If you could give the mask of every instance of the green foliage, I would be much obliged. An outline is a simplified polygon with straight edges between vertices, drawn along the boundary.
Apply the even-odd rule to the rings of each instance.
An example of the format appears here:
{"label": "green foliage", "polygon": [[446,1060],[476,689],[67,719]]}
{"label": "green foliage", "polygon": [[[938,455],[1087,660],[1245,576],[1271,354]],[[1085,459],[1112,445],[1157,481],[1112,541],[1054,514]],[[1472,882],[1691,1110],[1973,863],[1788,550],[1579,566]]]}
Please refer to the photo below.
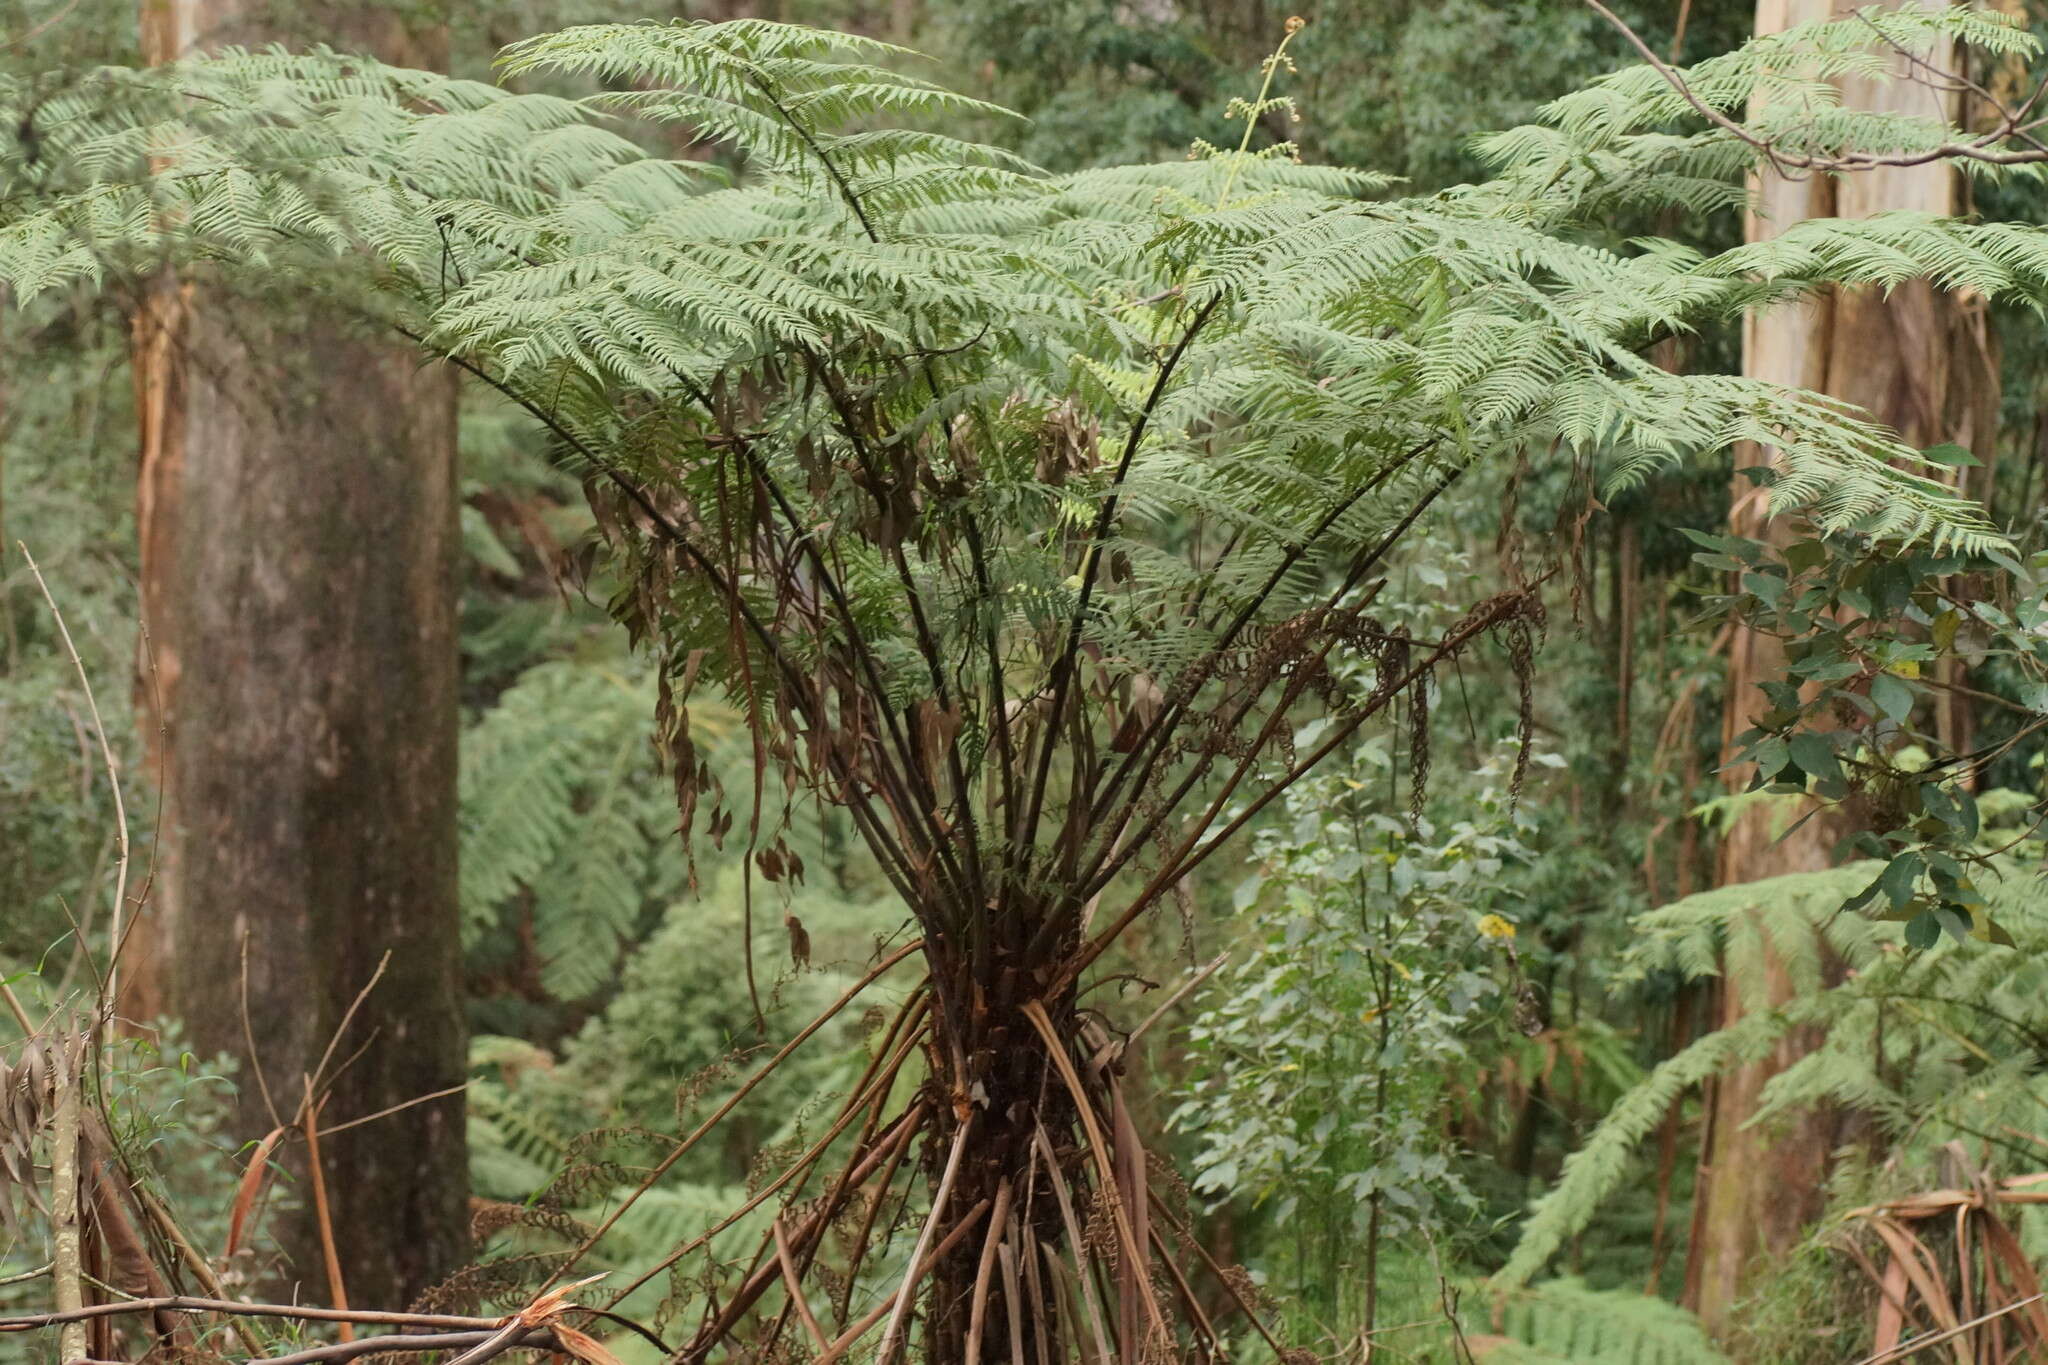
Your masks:
{"label": "green foliage", "polygon": [[[1228,88],[1253,54],[1270,45],[1291,12],[1310,21],[1305,39],[1290,52],[1303,118],[1264,120],[1262,133],[1296,140],[1315,161],[1374,165],[1427,190],[1473,178],[1482,168],[1468,148],[1474,131],[1520,125],[1553,95],[1633,59],[1617,34],[1577,0],[1520,0],[1512,4],[1364,0],[1293,6],[1205,0],[1141,10],[1103,0],[998,0],[958,5],[939,0],[921,38],[966,71],[986,63],[995,97],[1031,117],[1023,130],[993,129],[1034,160],[1057,169],[1171,158],[1199,137],[1221,143],[1227,129],[1216,116],[1212,91]],[[1686,51],[1720,51],[1747,33],[1753,6],[1701,0],[1686,8]],[[1664,5],[1615,6],[1663,52],[1670,46],[1673,11]]]}
{"label": "green foliage", "polygon": [[[132,426],[128,389],[114,372],[124,342],[115,319],[82,297],[65,296],[29,318],[0,306],[0,349],[8,358],[0,379],[0,899],[11,908],[0,922],[0,970],[34,964],[55,945],[59,967],[73,952],[67,938],[81,919],[89,935],[104,927],[112,897],[116,842],[115,807],[84,692],[49,605],[16,544],[25,542],[73,636],[117,755],[139,752],[128,699],[140,657],[133,642],[132,522],[122,501],[105,497],[106,486],[123,481]],[[150,804],[135,762],[117,767],[140,867],[147,856]]]}
{"label": "green foliage", "polygon": [[[1663,247],[1618,254],[1556,240],[1627,185],[1666,195],[1672,166],[1731,185],[1740,168],[1714,140],[1637,131],[1673,118],[1669,92],[1643,72],[1553,109],[1554,124],[1495,146],[1503,178],[1428,200],[1356,206],[1341,191],[1367,181],[1234,158],[1047,178],[996,151],[870,121],[942,117],[977,107],[872,63],[884,45],[752,21],[706,27],[588,26],[515,46],[507,70],[596,73],[643,88],[575,104],[321,55],[235,54],[162,72],[108,72],[27,109],[27,88],[0,94],[37,133],[12,143],[0,269],[26,296],[178,245],[273,268],[355,239],[382,257],[405,319],[545,404],[576,437],[607,451],[634,443],[608,394],[615,388],[680,399],[723,366],[852,342],[883,353],[978,343],[944,367],[965,395],[985,372],[1058,393],[1075,384],[1124,426],[1146,346],[1165,343],[1215,300],[1124,496],[1142,517],[1201,510],[1256,529],[1314,513],[1298,482],[1370,473],[1409,437],[1446,441],[1445,464],[1556,438],[1628,449],[1639,463],[1766,437],[1786,448],[1782,502],[1823,498],[1826,524],[1991,544],[1984,524],[1927,483],[1888,468],[1911,458],[1887,435],[1826,406],[1723,376],[1670,376],[1634,356],[1639,341],[1838,279],[1888,281],[1925,270],[1988,293],[2037,288],[2048,253],[2030,229],[1902,219],[1804,225],[1797,234],[1705,259]],[[618,107],[690,122],[740,149],[750,171],[742,188],[698,193],[688,164],[657,161],[590,121],[597,110]],[[1186,478],[1201,440],[1188,423],[1286,419],[1272,437],[1235,440],[1231,472],[1267,466],[1259,479]],[[144,177],[143,157],[176,147],[177,173]],[[1963,36],[2010,47],[2010,30],[1977,22]],[[1164,287],[1171,298],[1134,309],[1130,296]],[[1216,202],[1234,179],[1251,197]]]}
{"label": "green foliage", "polygon": [[[116,1172],[167,1205],[189,1209],[186,1234],[203,1246],[224,1246],[238,1163],[222,1131],[235,1081],[233,1058],[196,1056],[183,1046],[179,1024],[166,1020],[154,1038],[120,1036],[108,1040],[90,1061],[86,1081],[101,1122],[91,1148]],[[47,1311],[50,1281],[30,1272],[52,1260],[47,1188],[36,1187],[48,1159],[39,1142],[32,1158],[17,1175],[36,1194],[24,1200],[13,1186],[16,1171],[0,1171],[0,1195],[11,1207],[0,1215],[0,1310],[11,1312]],[[59,998],[74,997],[69,981],[24,972],[7,978],[7,984],[37,1017],[47,1017]],[[8,1137],[28,1149],[27,1136],[17,1125],[35,1107],[24,1076],[18,1093],[10,1093]],[[273,1191],[267,1207],[279,1207],[297,1196],[288,1188]],[[8,1052],[14,1052],[18,1041],[8,1039]]]}
{"label": "green foliage", "polygon": [[[672,836],[673,797],[658,773],[649,731],[656,691],[644,665],[624,657],[544,661],[526,670],[466,734],[462,752],[463,902],[466,938],[472,944],[504,926],[506,915],[523,915],[530,926],[543,988],[560,1000],[581,1000],[611,983],[623,948],[640,937],[649,904],[681,890]],[[712,736],[732,727],[711,708],[699,707],[698,723]]]}
{"label": "green foliage", "polygon": [[[1694,102],[1740,123],[1747,136],[1769,143],[1781,158],[1832,158],[1927,152],[1959,141],[1956,130],[1930,104],[1928,113],[1881,112],[1851,107],[1843,98],[1843,79],[1889,80],[1899,51],[1926,52],[1948,44],[1994,59],[2032,58],[2040,44],[2014,16],[2000,8],[1869,6],[1850,15],[1800,25],[1752,38],[1736,48],[1678,71],[1684,91],[1649,65],[1634,65],[1553,102],[1545,111],[1547,122],[1588,148],[1618,151],[1614,136],[1690,122],[1697,117]],[[1704,133],[1682,138],[1656,133],[1623,141],[1673,167],[1731,156],[1748,160],[1757,150],[1734,130],[1717,124]],[[1961,169],[1992,174],[1983,162],[1961,160]]]}
{"label": "green foliage", "polygon": [[1367,1241],[1453,1231],[1472,1217],[1474,1201],[1443,1132],[1452,1093],[1475,1080],[1475,1060],[1490,1053],[1514,994],[1501,989],[1513,924],[1497,912],[1514,907],[1503,872],[1522,855],[1506,805],[1510,762],[1491,764],[1454,803],[1466,814],[1447,828],[1387,815],[1379,769],[1391,766],[1387,754],[1367,752],[1345,770],[1328,770],[1290,792],[1285,818],[1253,839],[1257,870],[1235,895],[1251,944],[1207,994],[1208,1004],[1187,1029],[1188,1070],[1174,1124],[1197,1140],[1193,1187],[1213,1201],[1244,1200],[1275,1222],[1275,1250],[1292,1248],[1295,1292],[1356,1280]]}
{"label": "green foliage", "polygon": [[[1730,573],[1733,591],[1709,600],[1709,616],[1731,618],[1786,642],[1787,676],[1758,684],[1768,704],[1735,740],[1734,764],[1750,765],[1750,792],[1800,796],[1810,791],[1824,806],[1854,806],[1853,849],[1884,864],[1880,874],[1845,899],[1845,906],[1904,923],[1906,944],[1927,949],[1944,933],[2011,944],[2010,934],[1992,915],[1977,880],[1989,860],[1976,788],[1993,765],[2048,727],[2048,595],[2042,586],[2048,553],[2024,563],[2000,551],[1983,560],[1921,552],[1874,554],[1808,537],[1774,548],[1749,539],[1691,534],[1708,552],[1697,557],[1704,567]],[[1937,717],[1968,667],[1996,666],[2011,697],[1990,696],[2019,720],[1997,741],[1963,752],[1944,742],[1948,725]],[[2000,789],[2007,806],[2038,807],[2044,796]],[[1953,464],[1976,463],[1965,451],[1948,446],[1928,453]]]}
{"label": "green foliage", "polygon": [[[1629,1154],[1681,1094],[1738,1061],[1753,1060],[1791,1028],[1818,1026],[1825,1041],[1767,1083],[1755,1124],[1819,1103],[1839,1103],[1866,1115],[1918,1162],[1957,1137],[2007,1146],[2000,1125],[2034,1124],[2045,1096],[2038,1061],[2047,1000],[2048,898],[2034,872],[2005,863],[1985,882],[1984,895],[1996,920],[2009,927],[2018,952],[1973,938],[1934,950],[1907,951],[1901,924],[1840,913],[1843,898],[1871,878],[1876,865],[1861,863],[1820,873],[1795,874],[1701,893],[1640,917],[1634,961],[1640,970],[1674,970],[1697,977],[1726,970],[1729,987],[1749,995],[1741,1023],[1707,1035],[1662,1063],[1609,1113],[1582,1148],[1567,1160],[1562,1180],[1533,1207],[1514,1254],[1493,1280],[1508,1289],[1527,1283],[1629,1175]],[[1767,954],[1784,964],[1798,993],[1775,1009],[1763,998],[1761,964]],[[1839,978],[1822,973],[1823,952],[1843,965]]]}
{"label": "green foliage", "polygon": [[[1238,106],[1248,152],[1049,174],[1008,149],[1002,111],[907,75],[909,54],[877,42],[751,20],[715,25],[587,25],[514,45],[502,70],[524,85],[599,89],[585,98],[508,91],[333,54],[231,53],[156,71],[0,79],[0,274],[38,314],[161,268],[260,272],[360,309],[457,361],[541,423],[562,466],[590,478],[612,612],[653,648],[643,665],[576,650],[528,669],[528,623],[510,610],[470,641],[488,679],[465,753],[465,905],[478,958],[531,929],[538,992],[598,1010],[559,1054],[486,1045],[474,1103],[481,1189],[568,1218],[632,1186],[578,1134],[611,1123],[620,1149],[722,1094],[717,1066],[759,1040],[726,945],[750,918],[755,963],[778,962],[802,925],[821,961],[859,961],[902,904],[799,884],[809,831],[888,807],[905,851],[862,829],[923,927],[970,941],[1022,898],[1061,932],[1135,860],[1146,873],[1218,756],[1288,760],[1403,689],[1426,711],[1438,690],[1402,680],[1421,638],[1368,614],[1387,547],[1465,470],[1530,461],[1538,484],[1598,465],[1619,497],[1745,440],[1784,452],[1772,495],[1831,534],[1827,574],[1874,541],[1937,576],[2003,547],[1998,528],[1941,482],[1944,464],[1831,402],[1719,374],[1670,374],[1647,351],[1840,282],[1888,285],[1915,276],[2034,303],[2048,285],[2048,240],[2037,228],[1910,217],[1805,224],[1769,243],[1720,251],[1618,233],[1618,215],[1722,214],[1739,204],[1753,148],[1697,121],[1653,72],[1625,71],[1482,146],[1493,178],[1433,194],[1398,194],[1389,173],[1429,164],[1445,179],[1465,129],[1411,120],[1407,164],[1359,171],[1304,165],[1269,135],[1286,105]],[[1212,1193],[1239,1182],[1323,1207],[1349,1232],[1362,1204],[1420,1225],[1458,1179],[1426,1122],[1500,1000],[1494,948],[1467,941],[1513,880],[1497,809],[1409,827],[1319,777],[1258,845],[1291,914],[1257,915],[1243,998],[1204,1018],[1200,1125]],[[1622,1102],[1539,1209],[1502,1284],[1527,1279],[1587,1219],[1676,1094],[1797,1019],[1847,1021],[1772,1103],[1851,1096],[1897,1126],[1962,1132],[1968,1086],[2033,1087],[2016,1040],[2037,1027],[1976,943],[1908,956],[1863,920],[1823,914],[1847,892],[1819,879],[1772,904],[1867,965],[1853,981],[1678,1054]],[[1812,73],[1871,69],[1884,42],[1949,31],[1995,55],[2023,50],[2015,31],[1961,9],[1769,39],[1689,72],[1717,109],[1763,99],[1765,130],[1811,152],[1928,146],[1944,129],[1841,112]],[[708,1224],[750,1163],[803,1129],[807,1095],[841,1086],[858,1049],[850,1030],[760,1094],[737,1139],[642,1204],[604,1254],[636,1267]],[[1089,38],[1047,104],[1081,110],[1106,66],[1137,61],[1154,75],[1141,115],[1070,158],[1239,135],[1161,87],[1202,64],[1158,24],[1099,29],[1064,5],[1041,31]],[[1702,1360],[1696,1332],[1652,1307],[1550,1285],[1521,1300],[1518,1336],[1569,1359]],[[1047,826],[1094,838],[1112,801],[1087,790],[1163,696],[1209,721],[1156,753],[1160,769],[1129,784],[1159,805],[1159,831],[1111,866],[1121,823],[1101,830],[1103,861],[1033,864]],[[1695,976],[1754,929],[1747,893],[1650,918],[1643,971]],[[726,834],[735,804],[755,810],[704,903],[669,909],[683,873],[661,854],[671,779],[690,825]],[[1952,786],[1920,782],[1913,845],[1976,832]],[[1810,730],[1765,777],[1826,783],[1854,753]],[[775,1029],[839,981],[766,969],[762,983]],[[509,582],[524,563],[479,505],[464,526],[476,563]],[[1989,1008],[2019,1020],[1983,1061],[1942,1032]],[[1870,653],[1873,714],[1908,722],[1893,690],[1906,655]],[[633,120],[716,144],[714,161],[662,160]],[[1926,861],[1894,904],[1960,896]],[[1915,1052],[1858,1056],[1875,1010]],[[1416,11],[1396,50],[1413,56],[1449,39]],[[1003,869],[993,899],[951,884],[981,865]],[[1416,1021],[1398,1040],[1365,1029],[1367,1010]],[[1938,995],[1938,1028],[1910,1012],[1906,986]],[[1548,32],[1541,15],[1517,10],[1502,33]],[[1275,727],[1252,704],[1284,678]],[[1585,947],[1561,931],[1530,958]],[[845,756],[896,748],[897,770]],[[990,856],[948,865],[981,832]],[[1767,572],[1743,592],[1775,607]]]}
{"label": "green foliage", "polygon": [[1592,1290],[1576,1280],[1560,1279],[1498,1295],[1491,1305],[1501,1332],[1513,1339],[1487,1352],[1486,1361],[1515,1365],[1725,1365],[1729,1358],[1716,1349],[1692,1315],[1662,1300],[1636,1292]]}
{"label": "green foliage", "polygon": [[[728,1068],[736,1054],[752,1055],[767,1038],[756,1033],[747,992],[732,988],[741,924],[740,868],[729,866],[701,897],[675,904],[644,948],[628,963],[617,998],[565,1046],[564,1078],[581,1101],[638,1123],[665,1126],[706,1113],[730,1087],[705,1079],[716,1068]],[[865,958],[871,946],[863,928],[889,916],[885,908],[844,900],[826,889],[783,889],[758,904],[753,949],[778,1038],[794,1032],[851,982],[844,968]],[[753,1114],[786,1116],[799,1110],[803,1097],[851,1082],[844,1059],[859,1047],[856,1015],[818,1051],[806,1052],[762,1092]],[[799,972],[790,961],[786,917],[801,924],[820,968]],[[767,1141],[779,1119],[750,1124],[756,1140]],[[729,1155],[714,1159],[706,1169],[739,1175]],[[736,1137],[731,1148],[744,1153],[754,1144]]]}
{"label": "green foliage", "polygon": [[[512,1038],[481,1036],[472,1043],[469,1139],[479,1195],[594,1222],[635,1184],[651,1159],[730,1098],[741,1079],[851,982],[847,968],[870,950],[864,929],[879,917],[875,908],[817,888],[761,897],[753,947],[767,1009],[764,1032],[756,1032],[749,995],[736,981],[741,923],[740,867],[727,862],[699,895],[675,903],[625,961],[613,997],[557,1049]],[[640,1207],[606,1245],[607,1262],[635,1275],[731,1210],[758,1176],[761,1162],[816,1126],[818,1109],[843,1097],[868,1057],[870,1021],[851,1014],[752,1093],[713,1141],[681,1163],[652,1206]],[[818,966],[801,971],[789,962],[785,922],[802,924]],[[531,1244],[534,1234],[515,1223],[505,1250]],[[717,1245],[746,1243],[752,1224],[740,1224]]]}

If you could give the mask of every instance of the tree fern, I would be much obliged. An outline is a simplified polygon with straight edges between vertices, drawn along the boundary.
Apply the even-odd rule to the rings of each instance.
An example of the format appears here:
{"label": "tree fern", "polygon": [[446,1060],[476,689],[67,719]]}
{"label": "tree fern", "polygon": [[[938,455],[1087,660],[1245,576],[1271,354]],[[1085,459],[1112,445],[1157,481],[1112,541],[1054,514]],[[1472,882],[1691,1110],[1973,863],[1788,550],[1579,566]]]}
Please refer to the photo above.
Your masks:
{"label": "tree fern", "polygon": [[1488,1305],[1482,1289],[1480,1303],[1490,1308],[1501,1332],[1510,1339],[1490,1347],[1483,1359],[1508,1365],[1724,1365],[1729,1359],[1715,1348],[1694,1316],[1656,1297],[1635,1292],[1594,1290],[1573,1279],[1558,1279],[1529,1288],[1496,1295]]}
{"label": "tree fern", "polygon": [[[673,812],[655,767],[650,731],[655,689],[641,667],[620,661],[567,659],[542,663],[526,671],[466,733],[462,750],[462,901],[468,939],[490,930],[521,893],[528,893],[544,986],[559,999],[585,999],[613,977],[622,945],[631,938],[652,896],[673,890],[652,885],[648,874],[655,851],[667,846]],[[715,706],[699,706],[697,718],[707,739],[730,733],[731,723]]]}
{"label": "tree fern", "polygon": [[[1318,763],[1489,638],[1514,662],[1526,732],[1541,595],[1518,576],[1425,641],[1372,614],[1389,558],[1451,483],[1487,462],[1600,458],[1628,478],[1748,441],[1777,449],[1772,497],[1834,532],[1983,553],[2004,545],[1981,511],[1925,475],[1896,435],[1829,401],[1725,375],[1672,376],[1645,358],[1649,346],[1842,281],[1887,284],[1912,275],[2033,300],[2048,290],[2048,232],[1913,218],[1824,224],[1718,257],[1604,233],[1615,204],[1731,205],[1756,148],[1709,116],[1702,134],[1660,73],[1626,72],[1494,145],[1499,175],[1437,195],[1367,199],[1374,177],[1295,166],[1288,147],[1249,149],[1286,47],[1270,57],[1237,152],[1199,146],[1188,164],[1053,176],[933,126],[986,110],[896,70],[905,55],[872,41],[748,19],[727,24],[584,26],[513,48],[509,71],[600,76],[625,88],[578,101],[505,92],[329,53],[252,53],[0,90],[0,278],[25,298],[163,267],[297,279],[458,365],[530,413],[589,486],[619,587],[609,607],[654,660],[655,707],[684,831],[730,832],[736,818],[693,724],[692,694],[717,693],[745,724],[755,779],[849,819],[899,897],[873,928],[914,921],[930,999],[899,1016],[905,1044],[845,1121],[927,1142],[922,1166],[965,1171],[958,1206],[991,1217],[1005,1190],[1044,1198],[1043,1162],[1108,1209],[1145,1157],[1124,1124],[1108,1144],[1092,1121],[1123,1106],[1115,1069],[1096,1066],[1083,982],[1129,930]],[[1801,68],[1874,67],[1879,46],[1949,33],[1999,52],[2025,44],[2011,27],[1947,16],[1803,31],[1694,72],[1719,109],[1768,89],[1779,136],[1820,150],[1915,145],[1951,132],[1829,109]],[[512,742],[501,746],[519,781],[472,789],[480,829],[507,835],[472,880],[472,907],[543,874],[569,828],[551,742],[619,754],[581,724]],[[933,1267],[929,1353],[961,1355],[981,1238],[963,1236]],[[737,171],[656,160],[615,127],[620,111],[686,122]],[[1124,1265],[1126,1354],[1171,1354],[1178,1344],[1143,1275]],[[686,1351],[715,1352],[779,1278],[741,1271]],[[1642,1104],[1566,1179],[1547,1237],[1597,1194]],[[755,802],[741,817],[753,871],[793,876],[781,811]],[[990,1310],[993,1336],[1027,1324],[1041,1353],[1065,1355],[1057,1322],[1005,1291]],[[1060,1237],[1061,1273],[1117,1279],[1100,1238]],[[852,1195],[850,1174],[793,1233],[809,1257]],[[928,1100],[899,1111],[893,1083],[917,1044],[929,1059]],[[1724,1037],[1651,1081],[1667,1093],[1736,1046]],[[1122,1225],[1123,1255],[1149,1254]]]}

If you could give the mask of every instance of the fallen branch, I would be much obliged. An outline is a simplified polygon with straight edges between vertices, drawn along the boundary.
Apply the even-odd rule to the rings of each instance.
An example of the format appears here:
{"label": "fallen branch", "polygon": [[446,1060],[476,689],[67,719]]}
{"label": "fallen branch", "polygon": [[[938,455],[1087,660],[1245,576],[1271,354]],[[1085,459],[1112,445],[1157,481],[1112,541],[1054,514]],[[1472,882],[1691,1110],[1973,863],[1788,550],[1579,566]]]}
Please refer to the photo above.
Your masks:
{"label": "fallen branch", "polygon": [[494,1329],[502,1324],[502,1318],[347,1309],[332,1309],[308,1306],[255,1303],[186,1296],[163,1296],[89,1305],[75,1310],[0,1317],[0,1333],[28,1331],[104,1317],[158,1312],[211,1313],[249,1317],[269,1317],[382,1325],[427,1327],[457,1330]]}
{"label": "fallen branch", "polygon": [[[527,1346],[559,1351],[560,1346],[551,1329],[521,1328],[515,1323],[511,1332],[501,1327],[488,1331],[449,1332],[422,1334],[400,1334],[365,1338],[318,1347],[296,1353],[250,1361],[247,1365],[319,1365],[326,1362],[341,1362],[372,1354],[434,1352],[466,1347],[472,1350],[460,1358],[473,1364],[507,1350]],[[478,1348],[495,1347],[486,1354],[476,1354]]]}

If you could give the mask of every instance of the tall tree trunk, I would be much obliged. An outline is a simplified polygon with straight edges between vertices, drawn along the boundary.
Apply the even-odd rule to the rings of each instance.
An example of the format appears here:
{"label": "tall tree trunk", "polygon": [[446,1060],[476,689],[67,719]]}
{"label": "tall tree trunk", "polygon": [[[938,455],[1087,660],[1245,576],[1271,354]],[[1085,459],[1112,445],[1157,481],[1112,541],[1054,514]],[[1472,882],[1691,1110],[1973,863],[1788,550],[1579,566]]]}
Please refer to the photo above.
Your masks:
{"label": "tall tree trunk", "polygon": [[[1873,290],[1844,291],[1749,318],[1743,341],[1747,375],[1816,390],[1859,404],[1919,447],[1949,441],[1987,448],[1995,432],[1997,371],[1982,310],[1917,281],[1886,294]],[[1816,1037],[1794,1033],[1763,1060],[1725,1075],[1709,1095],[1687,1279],[1687,1299],[1716,1335],[1725,1336],[1760,1256],[1786,1251],[1821,1209],[1829,1156],[1841,1133],[1839,1116],[1821,1113],[1770,1127],[1747,1127],[1765,1083],[1815,1046]],[[1953,214],[1962,208],[1960,180],[1945,164],[1880,170],[1842,178],[1760,176],[1749,239],[1765,240],[1805,217],[1859,217],[1894,208]],[[1718,852],[1717,881],[1723,886],[1825,868],[1843,831],[1839,822],[1818,818],[1779,840],[1783,811],[1750,810],[1724,835]],[[1738,629],[1730,640],[1725,710],[1728,739],[1747,729],[1763,703],[1757,681],[1782,675],[1785,658],[1775,639]],[[1745,988],[1775,1005],[1795,988],[1785,962],[1765,942],[1752,960],[1725,963],[1717,1020],[1725,1028],[1743,1017]],[[1859,78],[1845,83],[1843,100],[1852,107],[1927,112],[1928,86],[1909,82],[1881,83]],[[1855,10],[1848,0],[1759,0],[1756,30],[1765,33]],[[1733,534],[1769,539],[1782,531],[1767,515],[1765,493],[1738,474],[1729,518]],[[1738,451],[1739,468],[1768,462],[1776,452]],[[1731,773],[1734,786],[1747,785],[1747,771]]]}
{"label": "tall tree trunk", "polygon": [[[323,1124],[331,1127],[461,1084],[465,1074],[456,878],[457,721],[455,383],[451,374],[298,298],[257,298],[211,278],[161,281],[136,316],[135,365],[142,433],[139,516],[149,653],[137,683],[163,798],[162,832],[141,946],[129,949],[123,1010],[133,1020],[164,1010],[183,1021],[189,1047],[243,1058],[234,1134],[248,1139],[292,1118],[354,998],[389,961],[333,1052]],[[321,1139],[319,1151],[345,1293],[358,1304],[401,1307],[466,1256],[467,1178],[461,1099],[447,1096]],[[423,6],[242,0],[144,0],[144,50],[153,62],[214,45],[323,41],[415,66],[445,63],[445,31],[413,25]],[[307,1299],[329,1297],[311,1207],[302,1207],[278,1227],[291,1279]]]}

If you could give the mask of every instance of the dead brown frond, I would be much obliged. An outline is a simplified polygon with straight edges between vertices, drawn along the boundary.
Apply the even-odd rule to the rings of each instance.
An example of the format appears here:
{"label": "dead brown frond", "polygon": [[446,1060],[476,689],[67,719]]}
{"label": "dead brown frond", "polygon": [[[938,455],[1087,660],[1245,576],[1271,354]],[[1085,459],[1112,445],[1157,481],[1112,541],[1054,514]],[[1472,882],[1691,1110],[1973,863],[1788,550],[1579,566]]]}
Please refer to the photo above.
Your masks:
{"label": "dead brown frond", "polygon": [[2048,1348],[2048,1305],[2037,1273],[2020,1240],[2015,1218],[2026,1205],[2048,1204],[2048,1173],[1999,1178],[1978,1171],[1967,1187],[1935,1190],[1854,1209],[1845,1216],[1840,1245],[1878,1291],[1872,1353],[1861,1365],[1945,1355],[1961,1365],[2000,1365],[2039,1358]]}

